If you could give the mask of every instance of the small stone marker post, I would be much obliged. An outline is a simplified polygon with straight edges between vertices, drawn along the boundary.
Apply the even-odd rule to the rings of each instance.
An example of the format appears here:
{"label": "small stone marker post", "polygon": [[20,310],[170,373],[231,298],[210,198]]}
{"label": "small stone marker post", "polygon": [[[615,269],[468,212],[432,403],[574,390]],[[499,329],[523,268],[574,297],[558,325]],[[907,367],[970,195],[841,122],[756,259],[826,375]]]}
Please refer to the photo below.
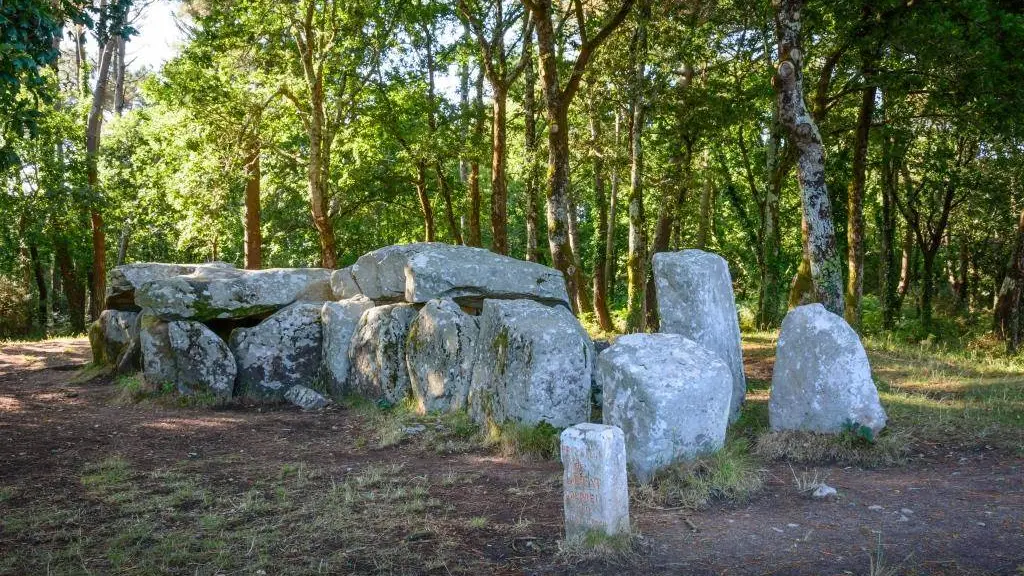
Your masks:
{"label": "small stone marker post", "polygon": [[629,533],[630,529],[625,446],[623,431],[618,427],[591,423],[582,423],[566,429],[561,435],[561,458],[564,469],[563,483],[565,528],[567,538],[595,531],[611,536]]}

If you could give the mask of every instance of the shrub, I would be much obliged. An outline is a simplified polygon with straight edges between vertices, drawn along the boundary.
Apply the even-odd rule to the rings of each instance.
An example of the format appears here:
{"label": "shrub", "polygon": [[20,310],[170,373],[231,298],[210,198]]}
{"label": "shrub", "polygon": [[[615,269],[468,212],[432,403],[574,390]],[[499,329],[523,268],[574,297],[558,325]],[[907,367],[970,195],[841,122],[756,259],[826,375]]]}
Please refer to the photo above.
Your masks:
{"label": "shrub", "polygon": [[0,275],[0,338],[12,338],[25,336],[31,330],[32,300],[32,293],[30,288],[21,280],[13,276],[5,275]]}

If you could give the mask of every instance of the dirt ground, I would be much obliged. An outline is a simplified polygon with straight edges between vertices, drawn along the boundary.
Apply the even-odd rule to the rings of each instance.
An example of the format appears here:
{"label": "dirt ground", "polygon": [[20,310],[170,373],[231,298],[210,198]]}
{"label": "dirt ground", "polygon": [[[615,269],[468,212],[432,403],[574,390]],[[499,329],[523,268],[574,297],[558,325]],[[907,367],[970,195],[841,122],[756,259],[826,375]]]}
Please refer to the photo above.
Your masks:
{"label": "dirt ground", "polygon": [[[700,512],[633,507],[633,520],[643,537],[644,552],[627,564],[568,564],[556,555],[561,527],[560,465],[556,462],[527,463],[508,460],[481,450],[447,456],[420,449],[414,442],[375,450],[356,443],[367,423],[352,410],[336,408],[309,414],[293,410],[180,408],[151,405],[118,406],[110,401],[116,392],[110,377],[76,385],[74,375],[88,362],[89,346],[85,339],[64,339],[0,347],[0,556],[17,560],[0,564],[0,573],[35,573],[32,556],[59,545],[51,534],[4,525],[33,507],[80,508],[87,512],[75,521],[85,533],[103,523],[105,506],[83,484],[83,470],[116,453],[140,473],[177,467],[198,475],[213,494],[238,494],[264,479],[280,477],[282,468],[297,461],[319,470],[332,481],[374,465],[399,464],[407,478],[464,477],[463,481],[431,484],[430,494],[445,511],[432,520],[438,533],[447,533],[445,559],[429,564],[439,545],[392,524],[370,540],[376,554],[400,545],[423,557],[423,565],[398,568],[376,565],[353,552],[350,568],[331,568],[330,573],[365,572],[548,574],[600,573],[669,574],[870,574],[872,554],[881,548],[890,574],[1024,574],[1024,458],[1001,449],[916,446],[908,465],[880,470],[819,466],[818,473],[841,494],[837,500],[815,501],[798,494],[792,476],[808,469],[773,463],[766,468],[767,489],[746,505],[718,504]],[[311,548],[270,550],[272,565],[307,569],[307,555],[342,545],[325,533]],[[110,561],[84,556],[75,572],[114,573]],[[747,366],[754,377],[765,379],[764,366]]]}

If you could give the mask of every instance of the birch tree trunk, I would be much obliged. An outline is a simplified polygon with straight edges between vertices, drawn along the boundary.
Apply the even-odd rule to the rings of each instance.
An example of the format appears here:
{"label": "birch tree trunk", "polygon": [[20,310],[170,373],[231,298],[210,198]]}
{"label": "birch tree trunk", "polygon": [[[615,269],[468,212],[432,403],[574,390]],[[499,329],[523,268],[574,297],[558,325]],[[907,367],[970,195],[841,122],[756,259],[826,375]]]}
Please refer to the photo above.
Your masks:
{"label": "birch tree trunk", "polygon": [[799,153],[797,165],[802,201],[803,215],[807,223],[808,233],[807,252],[816,299],[837,316],[844,312],[842,270],[836,246],[836,239],[824,174],[824,150],[820,134],[806,107],[804,100],[802,71],[803,55],[800,45],[800,11],[803,0],[775,0],[778,39],[779,63],[774,83],[779,102],[780,117]]}

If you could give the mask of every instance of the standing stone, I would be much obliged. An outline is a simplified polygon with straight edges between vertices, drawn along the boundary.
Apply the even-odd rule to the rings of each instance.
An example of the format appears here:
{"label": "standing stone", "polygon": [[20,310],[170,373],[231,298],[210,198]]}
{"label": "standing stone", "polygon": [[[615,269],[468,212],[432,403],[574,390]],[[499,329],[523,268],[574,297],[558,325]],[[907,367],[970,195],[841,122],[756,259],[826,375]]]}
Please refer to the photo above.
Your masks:
{"label": "standing stone", "polygon": [[308,302],[298,302],[279,311],[252,328],[238,328],[231,332],[229,344],[238,364],[238,393],[254,400],[276,402],[283,401],[285,392],[294,385],[312,386],[318,379],[322,358],[321,304]]}
{"label": "standing stone", "polygon": [[726,261],[719,255],[695,249],[681,251],[656,253],[652,259],[661,332],[681,335],[701,345],[719,356],[729,368],[732,375],[730,411],[732,421],[738,418],[745,395],[746,385],[743,364],[740,331],[731,278]]}
{"label": "standing stone", "polygon": [[475,351],[474,346],[479,330],[476,319],[465,313],[452,299],[430,300],[421,310],[410,328],[406,351],[406,356],[413,395],[420,413],[454,411],[465,408],[472,378],[472,369]]}
{"label": "standing stone", "polygon": [[554,305],[560,304],[568,308],[569,302],[563,275],[553,268],[497,254],[485,249],[436,243],[415,243],[385,247],[362,256],[351,268],[353,278],[363,294],[373,299],[424,303],[432,299],[451,298],[461,305],[479,309],[486,298],[515,299],[530,299]]}
{"label": "standing stone", "polygon": [[363,295],[356,296],[339,302],[325,302],[321,310],[321,318],[323,334],[323,356],[327,389],[332,396],[339,397],[347,393],[345,388],[350,368],[348,352],[355,331],[362,314],[373,307],[374,303]]}
{"label": "standing stone", "polygon": [[138,313],[129,311],[109,310],[103,311],[97,321],[90,326],[89,333],[89,338],[93,356],[93,363],[97,365],[112,365],[117,366],[124,354],[129,351],[132,345],[137,338],[138,328],[137,322]]}
{"label": "standing stone", "polygon": [[348,350],[350,366],[348,389],[371,400],[394,404],[400,402],[408,393],[410,384],[406,360],[406,341],[410,327],[417,315],[416,307],[410,304],[392,304],[371,308],[362,314]]}
{"label": "standing stone", "polygon": [[146,313],[140,323],[140,344],[144,361],[144,378],[151,388],[160,389],[166,384],[171,384],[183,395],[209,394],[221,401],[232,398],[237,368],[234,359],[226,343],[202,323],[188,321],[178,321],[164,322]]}
{"label": "standing stone", "polygon": [[500,423],[511,421],[532,425],[546,422],[555,427],[567,427],[589,420],[593,345],[587,333],[568,309],[561,306],[550,307],[531,300],[484,300],[469,399],[471,416],[477,421]]}
{"label": "standing stone", "polygon": [[798,430],[826,433],[838,433],[851,426],[866,427],[877,433],[886,426],[886,414],[881,405],[866,353],[858,336],[843,318],[828,311],[819,303],[794,308],[784,319],[778,340],[769,404],[769,419],[772,430]]}
{"label": "standing stone", "polygon": [[253,317],[275,312],[297,301],[321,302],[333,299],[330,284],[331,270],[315,268],[244,270],[226,267],[197,267],[193,273],[145,283],[136,292],[135,301],[149,312],[165,320],[185,319],[199,321]]}
{"label": "standing stone", "polygon": [[335,300],[345,300],[362,294],[362,293],[352,274],[352,267],[348,267],[336,270],[331,274],[330,283],[331,289]]}
{"label": "standing stone", "polygon": [[583,536],[591,532],[599,532],[609,536],[624,535],[630,533],[629,506],[625,444],[622,430],[614,426],[588,423],[581,423],[562,431],[560,438],[561,459],[563,466],[563,494],[566,537]]}
{"label": "standing stone", "polygon": [[621,427],[624,434],[629,463],[638,480],[644,482],[649,481],[657,471],[674,463],[719,450],[724,444],[729,415],[732,376],[728,368],[717,355],[689,339],[673,334],[633,334],[619,337],[613,345],[599,355],[597,362],[597,380],[603,391],[603,419],[605,424]]}

